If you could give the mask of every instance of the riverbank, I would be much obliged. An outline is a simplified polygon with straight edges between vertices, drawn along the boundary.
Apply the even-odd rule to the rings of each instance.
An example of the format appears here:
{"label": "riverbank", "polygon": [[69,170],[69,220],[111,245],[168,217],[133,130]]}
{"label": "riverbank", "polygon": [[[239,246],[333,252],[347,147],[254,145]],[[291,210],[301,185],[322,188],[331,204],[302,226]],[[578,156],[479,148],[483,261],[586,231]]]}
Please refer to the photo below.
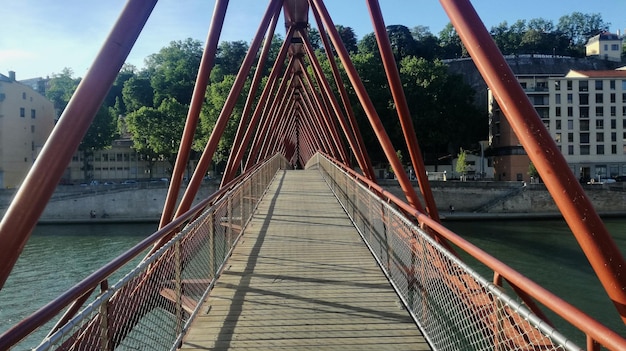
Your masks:
{"label": "riverbank", "polygon": [[[431,187],[442,221],[461,221],[515,219],[558,219],[562,217],[552,198],[543,184],[526,184],[519,182],[483,182],[433,181]],[[158,223],[167,194],[166,184],[143,183],[133,186],[117,186],[59,187],[50,201],[40,219],[39,224],[134,223]],[[586,193],[601,216],[626,218],[626,190],[623,183],[583,186]],[[381,185],[400,198],[405,197],[396,180],[379,180]],[[217,184],[208,183],[203,185],[200,192],[194,200],[194,204],[205,198],[215,191]],[[5,191],[0,196],[0,210],[3,214],[14,193]],[[450,205],[454,207],[454,213],[449,212]],[[419,190],[415,184],[416,190],[419,195]]]}

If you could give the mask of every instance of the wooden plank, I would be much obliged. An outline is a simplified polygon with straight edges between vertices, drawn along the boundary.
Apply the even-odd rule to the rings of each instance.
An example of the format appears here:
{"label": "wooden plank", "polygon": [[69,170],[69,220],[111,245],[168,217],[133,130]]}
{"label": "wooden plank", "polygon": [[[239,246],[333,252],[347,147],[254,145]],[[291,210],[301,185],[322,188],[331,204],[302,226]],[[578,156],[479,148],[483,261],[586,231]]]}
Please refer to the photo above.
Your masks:
{"label": "wooden plank", "polygon": [[340,206],[317,171],[285,171],[277,177],[264,197],[228,263],[185,338],[181,350],[267,350],[348,349],[371,350],[431,350],[428,345]]}

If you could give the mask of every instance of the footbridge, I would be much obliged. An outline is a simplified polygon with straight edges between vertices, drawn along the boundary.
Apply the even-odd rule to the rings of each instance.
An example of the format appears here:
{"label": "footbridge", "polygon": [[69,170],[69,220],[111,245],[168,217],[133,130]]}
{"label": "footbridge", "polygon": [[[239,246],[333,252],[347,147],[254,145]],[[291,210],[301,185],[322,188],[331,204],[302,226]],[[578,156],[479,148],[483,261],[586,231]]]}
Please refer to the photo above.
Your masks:
{"label": "footbridge", "polygon": [[[626,341],[622,336],[441,225],[378,2],[366,0],[390,89],[406,140],[390,140],[322,0],[270,0],[254,38],[188,186],[178,199],[228,3],[217,0],[167,197],[157,231],[1,335],[0,349],[22,349],[28,338],[37,338],[35,350],[265,350],[269,349],[428,350],[626,350]],[[626,319],[626,279],[624,259],[574,176],[468,0],[440,1],[510,122],[622,319]],[[4,285],[29,236],[156,2],[143,0],[130,0],[0,223],[0,287]],[[219,190],[192,206],[238,98],[246,101]],[[402,199],[378,186],[360,130],[371,127],[404,192]],[[282,14],[287,34],[268,77],[262,77],[270,48],[263,39],[271,38]],[[314,18],[331,65],[329,77],[324,73],[308,38],[309,15]],[[420,186],[416,192],[395,152],[394,144],[405,142]],[[357,125],[347,87],[354,91],[369,125]],[[470,257],[487,267],[492,274],[481,276],[464,261]],[[577,335],[565,335],[561,322],[572,325]],[[250,80],[250,93],[242,95],[242,87]],[[337,61],[346,73],[349,81],[343,81]]]}

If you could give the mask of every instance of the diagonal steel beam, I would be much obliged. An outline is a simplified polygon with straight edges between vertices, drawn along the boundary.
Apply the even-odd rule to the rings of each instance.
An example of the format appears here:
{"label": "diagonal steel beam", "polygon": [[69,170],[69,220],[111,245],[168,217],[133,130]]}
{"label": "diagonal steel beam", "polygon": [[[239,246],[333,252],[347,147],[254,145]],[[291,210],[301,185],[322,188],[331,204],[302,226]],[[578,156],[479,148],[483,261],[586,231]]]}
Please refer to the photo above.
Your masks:
{"label": "diagonal steel beam", "polygon": [[416,174],[421,192],[425,202],[428,213],[435,221],[439,221],[439,216],[437,208],[427,175],[420,147],[417,138],[409,109],[391,47],[380,7],[377,0],[367,0],[371,18],[374,27],[374,31],[394,102],[408,149],[412,164]]}
{"label": "diagonal steel beam", "polygon": [[178,152],[160,221],[159,228],[163,227],[171,221],[177,199],[185,170],[189,157],[200,113],[204,100],[210,74],[214,64],[219,39],[228,5],[228,0],[218,0],[215,5],[212,18],[203,53],[186,120]]}
{"label": "diagonal steel beam", "polygon": [[15,264],[39,218],[43,212],[57,185],[92,122],[94,117],[152,11],[157,0],[129,0],[96,57],[90,69],[80,83],[16,195],[0,223],[0,285],[1,289]]}
{"label": "diagonal steel beam", "polygon": [[613,302],[622,319],[626,324],[626,262],[575,176],[520,85],[511,69],[502,55],[470,2],[466,0],[439,0],[480,72],[492,92],[514,131],[537,170],[607,293]]}
{"label": "diagonal steel beam", "polygon": [[384,128],[371,100],[368,95],[362,82],[354,66],[334,24],[322,0],[309,0],[310,4],[316,8],[328,33],[340,59],[356,92],[360,102],[363,107],[368,119],[389,162],[410,205],[420,212],[424,212],[423,208],[417,195],[401,163],[396,154],[396,151],[389,137]]}

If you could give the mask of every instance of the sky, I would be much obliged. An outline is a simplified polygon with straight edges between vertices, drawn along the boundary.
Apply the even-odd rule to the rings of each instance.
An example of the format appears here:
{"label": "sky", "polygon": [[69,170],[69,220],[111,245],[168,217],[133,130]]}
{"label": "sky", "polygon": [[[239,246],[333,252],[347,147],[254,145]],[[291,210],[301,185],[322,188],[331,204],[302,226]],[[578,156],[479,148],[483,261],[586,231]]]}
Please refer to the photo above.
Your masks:
{"label": "sky", "polygon": [[[66,67],[71,68],[77,78],[84,76],[94,59],[125,4],[126,0],[0,0],[3,14],[0,19],[0,73],[8,76],[8,71],[15,71],[18,80],[59,74]],[[126,62],[142,68],[145,57],[157,52],[172,41],[190,38],[205,42],[215,1],[207,0],[160,0],[157,4]],[[605,22],[610,23],[611,33],[620,30],[624,35],[626,26],[626,0],[610,0],[600,1],[578,0],[473,0],[472,4],[488,29],[505,21],[510,25],[519,19],[545,18],[556,23],[561,16],[577,12],[588,14],[599,13]],[[435,0],[379,0],[386,25],[401,24],[411,28],[419,25],[428,27],[433,34],[437,35],[449,21],[439,2]],[[220,41],[251,41],[267,6],[268,0],[230,0]],[[326,5],[334,23],[353,28],[358,38],[373,31],[365,0],[325,0]],[[284,27],[278,27],[276,31],[284,33]]]}

